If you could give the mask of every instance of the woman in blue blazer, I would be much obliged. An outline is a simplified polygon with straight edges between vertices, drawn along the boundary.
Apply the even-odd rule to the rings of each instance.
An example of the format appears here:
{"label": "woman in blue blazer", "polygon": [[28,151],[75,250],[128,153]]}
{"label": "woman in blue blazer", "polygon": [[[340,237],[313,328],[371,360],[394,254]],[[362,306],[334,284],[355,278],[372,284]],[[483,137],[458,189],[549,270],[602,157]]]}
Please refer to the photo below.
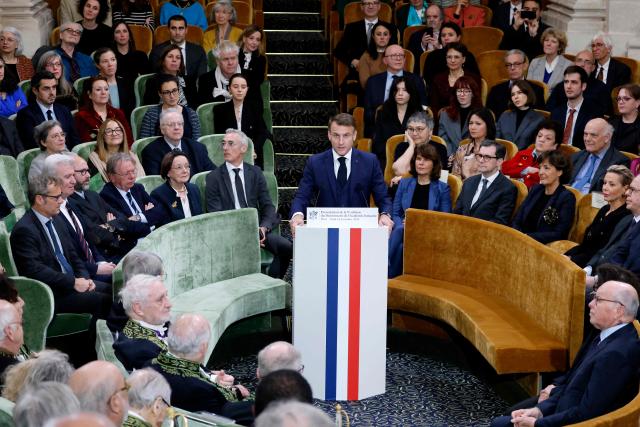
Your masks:
{"label": "woman in blue blazer", "polygon": [[572,167],[571,161],[557,150],[542,153],[539,157],[539,169],[540,183],[533,187],[519,209],[513,222],[513,227],[527,235],[544,244],[554,241],[566,239],[573,224],[576,202],[574,195],[562,185],[570,180]]}
{"label": "woman in blue blazer", "polygon": [[400,181],[394,200],[392,212],[392,218],[394,222],[394,227],[389,240],[389,265],[388,276],[391,278],[401,274],[403,266],[403,247],[405,211],[410,208],[446,212],[451,212],[452,206],[449,186],[445,183],[439,181],[442,167],[439,155],[433,147],[428,144],[422,144],[417,146],[411,161],[411,173],[412,177],[404,178]]}
{"label": "woman in blue blazer", "polygon": [[536,102],[536,97],[532,87],[528,82],[523,80],[514,82],[510,90],[511,96],[509,103],[509,109],[501,114],[496,124],[496,137],[508,140],[516,144],[519,150],[524,150],[535,141],[539,125],[544,121],[544,116],[540,113],[533,110],[533,106]]}
{"label": "woman in blue blazer", "polygon": [[156,207],[160,208],[162,212],[161,219],[157,225],[160,226],[178,220],[202,214],[203,213],[199,189],[196,185],[189,183],[190,173],[190,168],[189,161],[185,154],[179,151],[171,151],[164,156],[161,165],[161,177],[167,181],[151,193],[151,197],[156,202]]}

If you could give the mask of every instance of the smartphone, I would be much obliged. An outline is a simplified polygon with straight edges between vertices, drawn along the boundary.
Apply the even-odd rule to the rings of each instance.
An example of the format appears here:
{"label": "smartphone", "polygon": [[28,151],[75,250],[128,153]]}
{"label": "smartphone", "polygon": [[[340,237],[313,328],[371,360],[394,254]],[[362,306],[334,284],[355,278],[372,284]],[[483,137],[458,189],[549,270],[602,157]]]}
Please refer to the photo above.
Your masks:
{"label": "smartphone", "polygon": [[434,31],[432,27],[429,27],[426,29],[426,33],[429,37],[433,37],[434,33]]}
{"label": "smartphone", "polygon": [[524,19],[532,20],[536,19],[537,16],[535,11],[528,11],[522,10],[520,13],[521,18]]}

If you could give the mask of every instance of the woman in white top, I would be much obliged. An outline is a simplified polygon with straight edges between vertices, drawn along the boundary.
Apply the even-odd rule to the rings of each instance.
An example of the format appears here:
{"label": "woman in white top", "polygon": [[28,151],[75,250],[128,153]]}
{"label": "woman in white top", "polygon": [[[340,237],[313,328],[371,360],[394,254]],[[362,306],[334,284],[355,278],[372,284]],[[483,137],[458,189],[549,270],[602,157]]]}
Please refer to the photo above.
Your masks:
{"label": "woman in white top", "polygon": [[548,85],[550,91],[559,83],[563,81],[563,76],[565,69],[569,66],[574,64],[563,56],[563,54],[568,42],[566,33],[560,30],[553,28],[548,28],[543,33],[541,37],[541,42],[543,46],[544,55],[536,58],[532,60],[528,70],[527,79],[541,81]]}

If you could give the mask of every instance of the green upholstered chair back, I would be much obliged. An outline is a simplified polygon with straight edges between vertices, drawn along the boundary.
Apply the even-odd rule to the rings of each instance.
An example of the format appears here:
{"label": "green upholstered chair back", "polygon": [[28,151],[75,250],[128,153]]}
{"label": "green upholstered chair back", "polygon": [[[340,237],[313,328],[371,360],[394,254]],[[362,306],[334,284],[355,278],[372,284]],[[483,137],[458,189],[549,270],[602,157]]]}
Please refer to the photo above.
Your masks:
{"label": "green upholstered chair back", "polygon": [[88,156],[89,158],[90,153],[94,151],[96,146],[96,141],[89,141],[91,142],[82,143],[77,145],[72,148],[72,152],[76,153],[86,161],[88,161]]}
{"label": "green upholstered chair back", "polygon": [[279,200],[278,189],[278,185],[276,177],[273,173],[265,172],[264,174],[268,189],[271,199],[277,211],[278,207]]}
{"label": "green upholstered chair back", "polygon": [[10,156],[0,155],[0,184],[4,190],[8,198],[14,206],[26,208],[28,205],[25,193],[25,189],[21,182],[18,164],[17,160]]}
{"label": "green upholstered chair back", "polygon": [[96,322],[96,341],[95,348],[98,360],[104,360],[112,363],[118,367],[125,378],[128,376],[127,370],[116,356],[113,348],[114,338],[106,323],[106,321],[102,319],[98,319]]}
{"label": "green upholstered chair back", "polygon": [[50,287],[39,281],[23,277],[12,277],[20,296],[25,302],[23,313],[24,342],[31,351],[42,351],[45,347],[45,342],[47,334],[47,329],[53,317],[54,311],[54,297]]}
{"label": "green upholstered chair back", "polygon": [[91,77],[80,77],[75,81],[73,82],[73,86],[79,96],[82,96],[84,87],[84,82],[90,78]]}
{"label": "green upholstered chair back", "polygon": [[89,183],[89,187],[91,191],[100,192],[104,186],[105,182],[100,174],[99,173],[93,176],[92,176]]}
{"label": "green upholstered chair back", "polygon": [[141,75],[137,77],[134,83],[134,91],[136,102],[136,107],[143,105],[143,101],[146,88],[146,83],[148,79],[155,75],[152,73],[148,74]]}
{"label": "green upholstered chair back", "polygon": [[13,417],[12,412],[15,405],[13,402],[0,396],[0,425],[4,427],[14,427],[15,425],[13,421]]}
{"label": "green upholstered chair back", "polygon": [[147,137],[136,140],[132,145],[130,150],[137,156],[140,161],[141,159],[141,154],[144,148],[150,143],[158,138],[158,136],[150,136],[152,137]]}
{"label": "green upholstered chair back", "polygon": [[273,144],[271,140],[267,139],[263,146],[263,171],[266,173],[275,173],[275,156]]}
{"label": "green upholstered chair back", "polygon": [[18,85],[21,89],[27,98],[28,98],[31,92],[31,83],[29,78],[28,80],[26,80],[20,81]]}
{"label": "green upholstered chair back", "polygon": [[155,189],[161,185],[165,182],[160,175],[146,175],[148,176],[141,177],[136,180],[136,183],[142,184],[146,191],[149,194]]}
{"label": "green upholstered chair back", "polygon": [[33,149],[25,150],[19,154],[17,158],[18,170],[20,182],[22,186],[26,200],[28,200],[28,175],[29,169],[33,160],[41,151],[38,147]]}
{"label": "green upholstered chair back", "polygon": [[10,243],[10,234],[7,230],[6,226],[4,222],[0,222],[0,263],[4,268],[8,276],[17,276],[18,274],[16,266],[13,260],[11,248]]}
{"label": "green upholstered chair back", "polygon": [[[206,146],[211,161],[217,166],[219,166],[224,163],[223,151],[220,145],[221,142],[224,137],[224,134],[216,134],[212,135],[205,135],[200,137],[198,141]],[[244,157],[244,161],[250,164],[254,165],[253,156],[253,142],[249,137],[249,145]]]}
{"label": "green upholstered chair back", "polygon": [[211,103],[206,103],[199,106],[196,111],[199,119],[201,131],[201,135],[210,135],[214,134],[213,110],[214,106],[223,103],[221,102],[209,102]]}
{"label": "green upholstered chair back", "polygon": [[266,126],[270,133],[273,133],[273,125],[272,112],[270,104],[271,101],[270,96],[270,90],[271,88],[269,80],[265,80],[260,86],[260,90],[263,103],[263,118],[265,122]]}
{"label": "green upholstered chair back", "polygon": [[[258,220],[257,211],[251,207],[232,211],[209,213],[169,223],[154,231],[138,243],[135,250],[155,252],[163,260],[167,278],[165,283],[171,297],[201,286],[249,274],[260,273],[260,250],[258,236]],[[114,295],[117,295],[122,285],[122,259],[114,271],[113,279]]]}
{"label": "green upholstered chair back", "polygon": [[132,132],[134,138],[138,139],[141,128],[141,126],[144,116],[149,109],[155,107],[155,105],[141,105],[143,106],[136,107],[131,113],[130,121]]}
{"label": "green upholstered chair back", "polygon": [[200,194],[201,199],[201,203],[204,212],[207,212],[206,195],[206,178],[211,171],[203,171],[205,172],[200,172],[195,175],[191,176],[190,182],[194,184],[198,187]]}

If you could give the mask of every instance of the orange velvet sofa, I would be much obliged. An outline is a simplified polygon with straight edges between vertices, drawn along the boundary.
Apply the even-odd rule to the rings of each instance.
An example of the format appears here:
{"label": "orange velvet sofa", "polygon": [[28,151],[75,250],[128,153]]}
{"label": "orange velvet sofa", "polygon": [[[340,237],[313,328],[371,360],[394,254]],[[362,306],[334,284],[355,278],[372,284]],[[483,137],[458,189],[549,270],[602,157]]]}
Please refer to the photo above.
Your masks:
{"label": "orange velvet sofa", "polygon": [[474,218],[436,212],[409,209],[406,216],[404,254],[404,273],[388,282],[388,308],[396,312],[417,314],[445,322],[468,339],[499,374],[553,372],[566,370],[581,346],[585,295],[585,273],[573,263],[544,245],[511,228]]}

